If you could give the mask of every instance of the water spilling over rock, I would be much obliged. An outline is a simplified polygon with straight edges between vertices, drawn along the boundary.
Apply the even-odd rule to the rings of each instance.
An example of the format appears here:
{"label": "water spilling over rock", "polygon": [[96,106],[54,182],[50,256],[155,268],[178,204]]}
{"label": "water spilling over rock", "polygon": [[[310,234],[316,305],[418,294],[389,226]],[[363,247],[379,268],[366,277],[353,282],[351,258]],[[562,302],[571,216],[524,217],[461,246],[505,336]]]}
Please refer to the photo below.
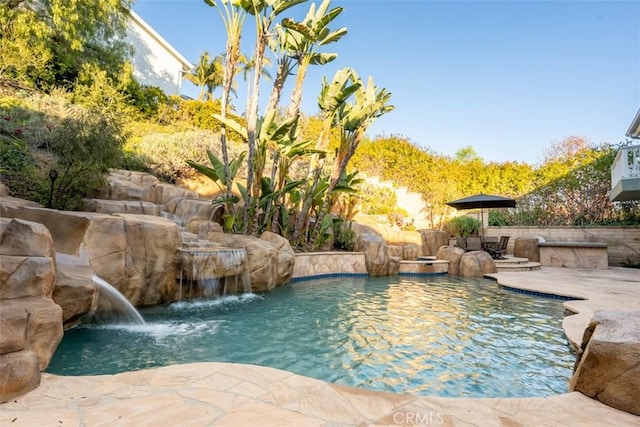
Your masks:
{"label": "water spilling over rock", "polygon": [[251,292],[250,278],[248,272],[246,251],[242,249],[212,248],[184,248],[179,250],[179,257],[181,262],[180,285],[180,292],[178,300],[207,297],[216,297]]}
{"label": "water spilling over rock", "polygon": [[93,319],[98,323],[112,323],[145,324],[144,320],[135,308],[119,291],[106,281],[95,275],[94,274],[93,280],[97,286],[99,294],[97,302],[97,307],[93,314]]}

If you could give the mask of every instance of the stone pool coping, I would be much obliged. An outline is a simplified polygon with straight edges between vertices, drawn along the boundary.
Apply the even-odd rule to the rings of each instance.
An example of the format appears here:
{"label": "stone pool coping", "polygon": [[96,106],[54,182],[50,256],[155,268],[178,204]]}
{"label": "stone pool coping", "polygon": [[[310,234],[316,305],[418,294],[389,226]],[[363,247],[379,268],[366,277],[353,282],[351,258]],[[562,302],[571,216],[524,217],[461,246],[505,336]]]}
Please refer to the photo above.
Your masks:
{"label": "stone pool coping", "polygon": [[[216,425],[224,426],[257,425],[263,426],[390,425],[449,425],[490,426],[586,425],[603,424],[622,426],[636,426],[640,424],[640,417],[616,410],[576,392],[543,398],[445,398],[402,395],[341,386],[267,367],[224,363],[199,363],[171,366],[112,375],[68,377],[44,374],[39,388],[0,406],[0,425],[25,426],[106,425],[110,426],[177,425],[203,426]],[[599,309],[640,310],[640,275],[636,269],[581,270],[545,267],[536,271],[491,274],[502,285],[518,289],[589,299],[564,302],[565,306],[578,314],[565,318],[563,325],[570,341],[579,342],[593,312]]]}

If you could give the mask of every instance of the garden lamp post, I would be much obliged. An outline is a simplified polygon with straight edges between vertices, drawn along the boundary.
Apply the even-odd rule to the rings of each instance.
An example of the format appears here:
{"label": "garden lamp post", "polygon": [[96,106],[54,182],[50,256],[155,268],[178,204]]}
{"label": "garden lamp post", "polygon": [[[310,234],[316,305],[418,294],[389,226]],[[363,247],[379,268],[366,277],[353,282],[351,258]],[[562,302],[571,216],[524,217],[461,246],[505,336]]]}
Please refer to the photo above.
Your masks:
{"label": "garden lamp post", "polygon": [[55,181],[58,177],[59,176],[57,170],[53,169],[49,172],[49,178],[51,182],[49,198],[47,206],[48,208],[52,208],[53,191],[54,187],[54,183]]}

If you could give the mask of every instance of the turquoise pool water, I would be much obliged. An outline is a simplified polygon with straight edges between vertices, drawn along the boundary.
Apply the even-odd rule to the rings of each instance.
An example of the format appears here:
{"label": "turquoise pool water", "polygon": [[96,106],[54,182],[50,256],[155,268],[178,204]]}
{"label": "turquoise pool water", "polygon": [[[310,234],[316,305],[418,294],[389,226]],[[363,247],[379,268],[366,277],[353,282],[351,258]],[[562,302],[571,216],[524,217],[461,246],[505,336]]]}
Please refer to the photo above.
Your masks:
{"label": "turquoise pool water", "polygon": [[300,282],[278,288],[264,295],[248,295],[220,300],[185,302],[142,309],[141,313],[148,324],[141,326],[107,325],[86,325],[67,331],[48,369],[52,374],[71,375],[114,373],[172,364],[206,361],[235,362],[269,366],[336,383],[390,392],[457,397],[491,397],[546,396],[566,392],[575,357],[571,352],[561,326],[564,310],[560,301],[501,290],[494,281],[483,279],[459,279],[446,276],[427,276],[404,278],[372,278],[344,277]]}

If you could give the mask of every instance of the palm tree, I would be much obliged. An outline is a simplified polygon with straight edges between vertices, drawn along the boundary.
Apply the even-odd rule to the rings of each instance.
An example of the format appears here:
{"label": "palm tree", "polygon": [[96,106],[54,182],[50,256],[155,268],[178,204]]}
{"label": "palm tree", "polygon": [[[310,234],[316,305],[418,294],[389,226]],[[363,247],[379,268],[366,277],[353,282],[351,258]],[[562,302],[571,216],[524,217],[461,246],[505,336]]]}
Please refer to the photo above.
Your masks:
{"label": "palm tree", "polygon": [[[241,54],[239,61],[239,67],[236,72],[239,74],[241,73],[244,81],[247,82],[247,105],[248,105],[252,79],[251,78],[255,68],[255,56],[250,59],[245,55]],[[261,76],[266,79],[271,81],[272,77],[267,69],[263,68],[261,71]],[[265,56],[263,63],[264,66],[271,66],[271,60]]]}
{"label": "palm tree", "polygon": [[[240,41],[242,28],[246,17],[246,13],[238,4],[237,0],[204,0],[206,4],[217,9],[224,24],[227,35],[226,50],[225,50],[221,105],[221,116],[226,118],[228,108],[229,98],[236,73],[236,68],[240,54]],[[230,178],[228,151],[226,141],[226,128],[223,126],[220,133],[221,149],[223,158],[224,174],[227,193],[231,195],[232,189],[232,182]]]}
{"label": "palm tree", "polygon": [[189,73],[184,75],[184,78],[200,88],[198,100],[202,100],[211,99],[213,91],[216,88],[222,86],[223,80],[223,73],[222,56],[219,55],[212,59],[207,51],[204,51],[201,55],[197,64]]}
{"label": "palm tree", "polygon": [[254,51],[255,64],[254,65],[253,82],[248,99],[246,114],[248,145],[249,145],[247,187],[248,193],[247,204],[245,212],[244,232],[255,232],[257,225],[256,217],[259,213],[254,205],[260,191],[260,180],[254,178],[254,163],[257,146],[258,102],[261,76],[265,57],[265,52],[273,25],[276,17],[288,9],[298,4],[305,2],[307,0],[243,0],[239,3],[245,12],[254,16],[256,25],[256,43]]}

